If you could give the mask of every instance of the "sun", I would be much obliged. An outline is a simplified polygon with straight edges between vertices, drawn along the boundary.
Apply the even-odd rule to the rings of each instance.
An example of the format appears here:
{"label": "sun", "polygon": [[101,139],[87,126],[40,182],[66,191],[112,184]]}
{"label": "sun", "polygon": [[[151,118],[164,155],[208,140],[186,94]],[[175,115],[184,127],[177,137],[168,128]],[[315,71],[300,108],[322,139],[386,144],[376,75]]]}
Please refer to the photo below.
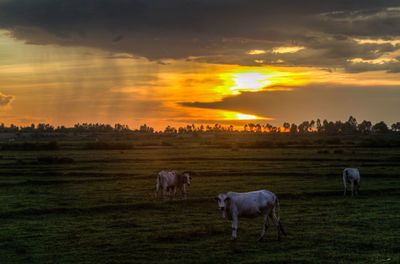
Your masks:
{"label": "sun", "polygon": [[236,119],[241,120],[253,120],[262,119],[262,117],[257,117],[259,116],[245,114],[237,113],[236,115]]}
{"label": "sun", "polygon": [[272,83],[272,81],[268,79],[274,76],[271,73],[270,75],[257,72],[249,72],[247,73],[239,73],[235,74],[232,78],[235,84],[234,86],[229,89],[232,91],[232,94],[240,94],[241,92],[248,91],[253,92],[258,91]]}
{"label": "sun", "polygon": [[221,119],[226,120],[265,120],[270,118],[268,118],[255,115],[247,114],[239,112],[222,110],[214,110],[217,111],[222,115],[221,118]]}

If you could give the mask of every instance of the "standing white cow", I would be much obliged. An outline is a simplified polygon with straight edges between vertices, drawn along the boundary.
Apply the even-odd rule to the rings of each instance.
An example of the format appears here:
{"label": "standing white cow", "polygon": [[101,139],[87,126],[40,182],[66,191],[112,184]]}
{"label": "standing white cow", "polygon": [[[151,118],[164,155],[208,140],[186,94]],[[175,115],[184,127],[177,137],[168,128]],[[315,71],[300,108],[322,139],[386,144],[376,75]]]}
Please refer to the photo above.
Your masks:
{"label": "standing white cow", "polygon": [[[232,239],[236,240],[237,236],[238,220],[239,217],[253,218],[259,216],[263,216],[263,228],[260,239],[261,240],[264,236],[269,224],[268,217],[273,221],[276,227],[278,238],[280,241],[280,232],[282,232],[285,236],[286,234],[280,222],[279,213],[280,210],[279,201],[276,195],[266,190],[258,190],[260,191],[247,192],[245,193],[229,192],[225,194],[220,194],[215,198],[218,202],[223,218],[230,220],[232,220]],[[275,212],[276,208],[278,211],[278,218],[275,213]]]}
{"label": "standing white cow", "polygon": [[174,198],[176,194],[177,189],[180,189],[184,198],[188,197],[187,196],[185,185],[186,184],[190,187],[190,183],[191,177],[189,172],[184,172],[181,174],[176,171],[160,171],[157,176],[156,191],[155,196],[157,200],[158,196],[159,190],[161,187],[164,200],[166,197],[167,191],[171,199],[171,192],[172,190],[173,194],[172,198]]}
{"label": "standing white cow", "polygon": [[358,194],[360,186],[360,174],[358,169],[356,168],[345,168],[343,172],[344,192],[344,196],[346,196],[347,188],[347,183],[350,183],[351,185],[352,197],[354,194]]}

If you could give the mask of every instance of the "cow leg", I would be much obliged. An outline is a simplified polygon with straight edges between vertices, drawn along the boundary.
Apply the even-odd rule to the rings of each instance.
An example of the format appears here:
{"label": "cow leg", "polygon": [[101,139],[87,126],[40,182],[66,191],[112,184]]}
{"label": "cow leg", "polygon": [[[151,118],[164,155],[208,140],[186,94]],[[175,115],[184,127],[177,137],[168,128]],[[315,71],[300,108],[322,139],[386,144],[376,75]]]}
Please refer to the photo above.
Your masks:
{"label": "cow leg", "polygon": [[270,215],[270,217],[274,223],[276,227],[277,233],[277,238],[279,242],[280,239],[280,228],[279,221],[275,214],[275,210],[273,210]]}
{"label": "cow leg", "polygon": [[352,196],[354,196],[354,181],[351,181],[351,188]]}
{"label": "cow leg", "polygon": [[237,216],[233,216],[232,219],[232,240],[236,240],[237,238],[237,234],[238,222],[238,218]]}
{"label": "cow leg", "polygon": [[259,240],[260,240],[264,237],[265,233],[268,228],[269,225],[268,216],[269,215],[265,214],[263,216],[263,230],[262,232]]}
{"label": "cow leg", "polygon": [[172,199],[174,199],[176,195],[177,188],[176,185],[173,189]]}
{"label": "cow leg", "polygon": [[168,191],[166,187],[163,187],[162,193],[164,201],[166,199],[167,191]]}
{"label": "cow leg", "polygon": [[188,198],[187,197],[186,189],[184,184],[183,183],[182,190],[182,194],[184,199]]}
{"label": "cow leg", "polygon": [[343,180],[344,184],[344,196],[346,196],[347,188],[346,179],[345,176]]}

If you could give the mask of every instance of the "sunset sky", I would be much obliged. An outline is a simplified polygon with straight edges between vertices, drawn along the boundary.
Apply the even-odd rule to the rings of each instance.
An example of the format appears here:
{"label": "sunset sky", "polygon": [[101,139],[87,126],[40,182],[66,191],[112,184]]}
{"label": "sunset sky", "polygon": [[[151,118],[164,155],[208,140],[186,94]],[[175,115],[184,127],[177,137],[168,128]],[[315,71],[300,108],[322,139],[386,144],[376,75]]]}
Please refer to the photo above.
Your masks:
{"label": "sunset sky", "polygon": [[369,1],[347,0],[335,1],[305,0],[258,1],[178,0],[0,0],[0,123],[24,125],[41,122],[69,126],[79,122],[123,123],[135,128],[145,123],[160,130],[169,124],[176,126],[191,123],[243,124],[247,122],[270,123],[278,126],[285,122],[299,122],[312,119],[345,120],[352,114],[359,121],[365,119],[375,122],[383,120],[389,124],[400,120],[400,1]]}

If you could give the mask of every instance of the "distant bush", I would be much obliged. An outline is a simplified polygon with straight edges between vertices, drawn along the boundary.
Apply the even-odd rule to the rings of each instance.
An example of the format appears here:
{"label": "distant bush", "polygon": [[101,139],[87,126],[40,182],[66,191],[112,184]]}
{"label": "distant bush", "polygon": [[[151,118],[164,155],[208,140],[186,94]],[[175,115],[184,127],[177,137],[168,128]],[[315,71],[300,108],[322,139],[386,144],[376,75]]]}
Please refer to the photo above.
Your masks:
{"label": "distant bush", "polygon": [[38,164],[69,164],[74,162],[74,159],[67,157],[62,157],[60,158],[56,156],[41,156],[37,157]]}
{"label": "distant bush", "polygon": [[99,141],[97,142],[90,142],[86,143],[83,145],[83,149],[90,150],[124,150],[131,149],[133,148],[132,144],[128,143],[120,142],[109,142]]}
{"label": "distant bush", "polygon": [[59,150],[59,146],[57,142],[55,141],[50,141],[52,142],[42,143],[25,142],[21,143],[8,143],[1,145],[1,150],[8,150],[27,151],[31,151],[50,150]]}
{"label": "distant bush", "polygon": [[320,154],[329,154],[330,153],[329,150],[318,150],[317,153]]}

